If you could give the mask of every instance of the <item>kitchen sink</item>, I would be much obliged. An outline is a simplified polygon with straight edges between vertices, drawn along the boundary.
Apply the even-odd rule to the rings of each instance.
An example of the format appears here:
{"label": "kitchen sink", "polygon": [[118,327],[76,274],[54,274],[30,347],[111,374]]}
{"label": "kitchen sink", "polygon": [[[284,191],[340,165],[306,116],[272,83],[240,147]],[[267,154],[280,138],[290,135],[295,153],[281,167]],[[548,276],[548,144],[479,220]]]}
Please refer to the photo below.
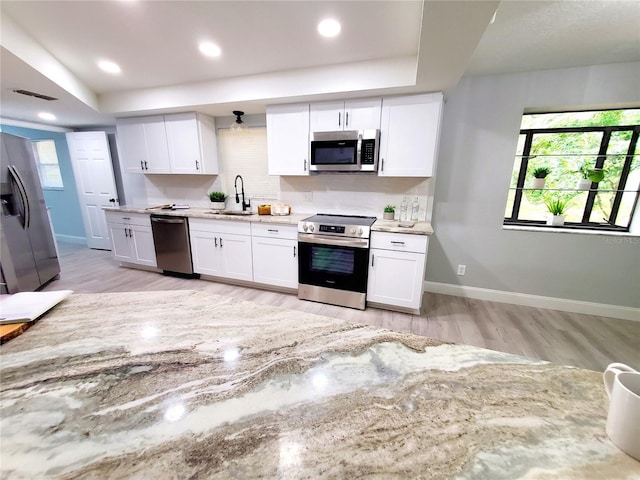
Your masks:
{"label": "kitchen sink", "polygon": [[249,211],[226,210],[225,210],[222,210],[218,211],[211,211],[205,212],[211,214],[229,215],[244,216],[253,215],[253,212]]}

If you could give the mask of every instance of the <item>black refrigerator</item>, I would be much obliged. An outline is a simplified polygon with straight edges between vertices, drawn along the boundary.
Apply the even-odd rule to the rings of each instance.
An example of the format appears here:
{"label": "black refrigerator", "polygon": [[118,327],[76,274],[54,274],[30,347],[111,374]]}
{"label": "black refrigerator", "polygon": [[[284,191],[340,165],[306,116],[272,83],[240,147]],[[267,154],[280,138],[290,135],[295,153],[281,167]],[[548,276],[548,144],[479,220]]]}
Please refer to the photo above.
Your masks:
{"label": "black refrigerator", "polygon": [[0,132],[0,199],[2,211],[0,217],[0,264],[1,278],[0,293],[14,293],[24,291],[34,291],[58,275],[60,271],[55,242],[39,178],[32,144],[28,139]]}

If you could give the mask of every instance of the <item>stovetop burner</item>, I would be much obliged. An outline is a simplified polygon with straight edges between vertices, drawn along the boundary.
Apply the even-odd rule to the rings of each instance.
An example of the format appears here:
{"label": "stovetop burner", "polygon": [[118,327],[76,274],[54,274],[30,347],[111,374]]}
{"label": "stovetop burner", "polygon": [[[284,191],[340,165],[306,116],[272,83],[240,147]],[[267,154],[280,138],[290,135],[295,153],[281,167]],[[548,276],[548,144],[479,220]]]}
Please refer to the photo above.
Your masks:
{"label": "stovetop burner", "polygon": [[300,233],[322,235],[330,235],[346,237],[363,238],[369,238],[370,234],[370,227],[377,219],[376,217],[327,214],[318,214],[299,221],[298,232]]}

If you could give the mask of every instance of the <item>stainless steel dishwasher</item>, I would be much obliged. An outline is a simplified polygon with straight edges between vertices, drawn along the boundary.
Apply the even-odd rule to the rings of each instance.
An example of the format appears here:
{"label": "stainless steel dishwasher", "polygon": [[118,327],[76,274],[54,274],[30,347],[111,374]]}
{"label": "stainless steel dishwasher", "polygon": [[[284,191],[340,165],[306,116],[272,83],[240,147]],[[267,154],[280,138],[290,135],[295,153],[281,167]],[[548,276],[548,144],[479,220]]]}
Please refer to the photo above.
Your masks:
{"label": "stainless steel dishwasher", "polygon": [[196,278],[200,276],[193,272],[190,243],[188,224],[188,219],[184,217],[156,215],[151,215],[151,223],[157,262],[157,267],[163,270],[164,274],[177,274]]}

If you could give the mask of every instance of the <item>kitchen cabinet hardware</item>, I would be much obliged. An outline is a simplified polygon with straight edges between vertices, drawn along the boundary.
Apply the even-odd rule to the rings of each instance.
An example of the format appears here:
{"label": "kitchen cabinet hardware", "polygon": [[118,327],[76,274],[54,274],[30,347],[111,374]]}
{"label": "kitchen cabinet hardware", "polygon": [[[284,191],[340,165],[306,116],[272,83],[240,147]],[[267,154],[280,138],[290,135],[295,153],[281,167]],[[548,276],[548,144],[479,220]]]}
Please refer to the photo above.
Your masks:
{"label": "kitchen cabinet hardware", "polygon": [[131,237],[133,237],[132,230],[131,228],[127,229],[129,230],[129,237],[133,238]]}
{"label": "kitchen cabinet hardware", "polygon": [[219,247],[218,246],[218,244],[217,237],[214,237],[215,248]]}
{"label": "kitchen cabinet hardware", "polygon": [[391,241],[390,243],[397,245],[405,245],[405,242],[401,241]]}
{"label": "kitchen cabinet hardware", "polygon": [[144,161],[145,169],[146,170],[148,170],[148,164],[146,160]]}
{"label": "kitchen cabinet hardware", "polygon": [[296,250],[296,246],[294,244],[293,249],[293,254],[294,258],[295,258],[297,254]]}
{"label": "kitchen cabinet hardware", "polygon": [[381,166],[380,171],[382,171],[383,173],[384,169],[384,158],[381,158]]}
{"label": "kitchen cabinet hardware", "polygon": [[374,267],[375,257],[376,256],[372,254],[371,257],[372,257],[372,261],[371,266]]}
{"label": "kitchen cabinet hardware", "polygon": [[142,160],[140,160],[140,164],[141,170],[144,170],[144,164]]}
{"label": "kitchen cabinet hardware", "polygon": [[221,236],[220,238],[220,246],[222,249],[223,245],[223,241],[221,240],[223,240]]}
{"label": "kitchen cabinet hardware", "polygon": [[122,217],[122,220],[130,220],[130,217]]}
{"label": "kitchen cabinet hardware", "polygon": [[278,233],[278,229],[268,229],[268,231],[274,233]]}
{"label": "kitchen cabinet hardware", "polygon": [[347,111],[345,114],[345,127],[348,127],[349,125],[349,114]]}
{"label": "kitchen cabinet hardware", "polygon": [[199,170],[199,164],[198,160],[195,160],[195,164],[196,170]]}
{"label": "kitchen cabinet hardware", "polygon": [[340,128],[341,124],[341,112],[338,112],[338,125]]}
{"label": "kitchen cabinet hardware", "polygon": [[127,228],[124,228],[125,236],[126,237],[128,237],[128,233]]}
{"label": "kitchen cabinet hardware", "polygon": [[307,171],[307,159],[304,159],[304,171]]}

